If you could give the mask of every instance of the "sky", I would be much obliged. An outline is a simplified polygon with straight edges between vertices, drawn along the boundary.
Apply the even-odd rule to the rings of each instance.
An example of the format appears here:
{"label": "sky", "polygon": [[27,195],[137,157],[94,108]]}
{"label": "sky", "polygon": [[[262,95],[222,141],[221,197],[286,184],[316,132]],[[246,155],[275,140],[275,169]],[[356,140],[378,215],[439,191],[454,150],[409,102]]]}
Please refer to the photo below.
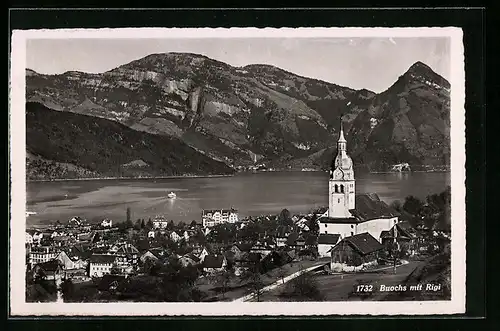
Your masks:
{"label": "sky", "polygon": [[153,53],[182,52],[201,54],[234,66],[244,66],[250,64],[270,64],[302,76],[318,79],[355,89],[365,88],[378,93],[387,89],[415,62],[420,61],[426,64],[443,77],[450,81],[450,39],[445,37],[395,38],[373,38],[232,38],[218,39],[214,38],[194,39],[82,39],[69,38],[63,39],[28,39],[26,47],[26,66],[40,73],[47,74],[57,74],[72,70],[93,73],[101,73]]}

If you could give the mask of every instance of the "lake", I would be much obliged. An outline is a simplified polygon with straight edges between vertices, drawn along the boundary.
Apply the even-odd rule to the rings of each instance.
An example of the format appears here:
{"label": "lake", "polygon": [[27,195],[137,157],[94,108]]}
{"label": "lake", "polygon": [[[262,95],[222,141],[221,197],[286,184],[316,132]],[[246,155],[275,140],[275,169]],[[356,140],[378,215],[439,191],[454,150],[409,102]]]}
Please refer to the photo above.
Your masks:
{"label": "lake", "polygon": [[[201,209],[224,209],[232,207],[239,210],[240,217],[279,213],[285,207],[293,213],[304,213],[316,207],[328,205],[328,174],[324,172],[263,172],[259,173],[240,173],[231,177],[156,179],[130,179],[44,182],[27,182],[27,211],[38,213],[27,218],[27,225],[35,225],[57,220],[64,222],[77,215],[94,221],[109,218],[118,221],[124,220],[126,216],[126,208],[130,206],[133,220],[163,215],[168,219],[189,222],[193,220],[201,221]],[[410,194],[424,199],[427,195],[443,191],[450,182],[450,173],[442,172],[427,173],[421,172],[411,173],[386,173],[382,174],[364,173],[356,173],[356,193],[377,193],[383,201],[390,203],[395,200],[402,200]],[[167,194],[172,191],[177,194],[177,199],[168,199]]]}

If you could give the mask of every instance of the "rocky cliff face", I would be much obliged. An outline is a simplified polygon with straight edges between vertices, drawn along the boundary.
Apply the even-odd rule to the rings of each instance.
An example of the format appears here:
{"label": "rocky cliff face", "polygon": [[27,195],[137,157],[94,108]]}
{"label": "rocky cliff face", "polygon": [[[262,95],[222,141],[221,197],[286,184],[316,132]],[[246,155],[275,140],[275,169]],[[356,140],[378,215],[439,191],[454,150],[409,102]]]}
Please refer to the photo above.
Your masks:
{"label": "rocky cliff face", "polygon": [[351,154],[360,162],[378,167],[401,158],[408,162],[444,162],[439,151],[447,149],[449,126],[449,84],[423,64],[416,64],[386,91],[378,95],[370,91],[353,89],[299,76],[269,65],[251,65],[239,68],[199,55],[183,53],[151,54],[102,74],[69,72],[59,75],[42,75],[27,70],[27,101],[39,102],[52,109],[100,117],[118,122],[138,131],[179,138],[198,151],[231,165],[250,164],[255,158],[282,165],[295,164],[300,160],[305,164],[322,164],[321,155],[335,144],[340,116],[343,112],[349,134]]}

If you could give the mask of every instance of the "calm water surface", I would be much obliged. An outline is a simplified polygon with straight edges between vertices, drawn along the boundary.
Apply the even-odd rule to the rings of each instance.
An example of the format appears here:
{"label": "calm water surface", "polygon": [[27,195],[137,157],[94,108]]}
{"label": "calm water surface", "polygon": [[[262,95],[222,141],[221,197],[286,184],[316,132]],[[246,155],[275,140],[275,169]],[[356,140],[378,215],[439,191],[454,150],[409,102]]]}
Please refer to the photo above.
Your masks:
{"label": "calm water surface", "polygon": [[[328,205],[328,174],[324,172],[264,172],[238,174],[232,177],[163,179],[71,181],[57,182],[35,182],[27,184],[27,210],[38,213],[27,218],[27,225],[33,225],[56,220],[65,221],[74,216],[79,216],[92,220],[99,220],[105,217],[118,221],[125,219],[126,208],[131,207],[132,219],[153,217],[159,214],[175,221],[200,221],[202,209],[235,208],[239,210],[240,216],[275,214],[286,208],[293,212],[308,212],[311,208]],[[383,174],[357,173],[356,178],[356,193],[376,193],[387,203],[412,195],[423,198],[430,194],[442,192],[450,181],[450,173],[395,173]],[[172,200],[165,197],[171,190],[177,194],[177,199]]]}

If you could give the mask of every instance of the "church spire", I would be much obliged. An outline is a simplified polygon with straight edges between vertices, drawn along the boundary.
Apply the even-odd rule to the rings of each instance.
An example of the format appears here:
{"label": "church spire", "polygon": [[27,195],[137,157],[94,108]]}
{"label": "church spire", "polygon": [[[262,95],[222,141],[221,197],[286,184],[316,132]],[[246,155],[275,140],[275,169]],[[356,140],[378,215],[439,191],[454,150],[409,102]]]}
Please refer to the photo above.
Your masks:
{"label": "church spire", "polygon": [[345,138],[344,137],[343,126],[342,119],[342,115],[340,118],[340,134],[338,142],[341,143],[339,142],[345,143],[347,142]]}

